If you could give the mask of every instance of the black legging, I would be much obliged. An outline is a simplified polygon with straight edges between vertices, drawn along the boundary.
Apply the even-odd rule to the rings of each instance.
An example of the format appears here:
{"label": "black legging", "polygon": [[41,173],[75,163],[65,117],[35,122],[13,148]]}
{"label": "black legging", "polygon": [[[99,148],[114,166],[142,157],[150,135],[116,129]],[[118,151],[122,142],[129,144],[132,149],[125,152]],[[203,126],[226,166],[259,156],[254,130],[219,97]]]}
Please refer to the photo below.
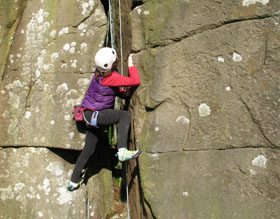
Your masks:
{"label": "black legging", "polygon": [[[97,122],[97,126],[107,125],[118,124],[118,143],[117,148],[127,148],[128,133],[130,126],[130,114],[128,111],[120,110],[108,109],[99,111]],[[74,170],[71,179],[72,182],[77,183],[80,177],[81,172],[94,152],[98,141],[98,137],[99,129],[90,127],[88,127],[86,132],[85,145],[76,162]],[[89,120],[90,122],[93,111],[89,110],[85,110],[85,116],[88,122]]]}

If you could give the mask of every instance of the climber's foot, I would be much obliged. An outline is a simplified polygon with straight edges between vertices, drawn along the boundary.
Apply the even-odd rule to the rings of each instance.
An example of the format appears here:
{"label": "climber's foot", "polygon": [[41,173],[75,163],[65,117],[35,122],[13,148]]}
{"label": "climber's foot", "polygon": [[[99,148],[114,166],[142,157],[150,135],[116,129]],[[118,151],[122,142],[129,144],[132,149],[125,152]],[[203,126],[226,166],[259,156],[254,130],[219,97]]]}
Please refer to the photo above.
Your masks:
{"label": "climber's foot", "polygon": [[142,152],[140,149],[135,150],[137,151],[133,151],[127,150],[126,148],[121,150],[117,153],[119,161],[124,161],[137,158]]}

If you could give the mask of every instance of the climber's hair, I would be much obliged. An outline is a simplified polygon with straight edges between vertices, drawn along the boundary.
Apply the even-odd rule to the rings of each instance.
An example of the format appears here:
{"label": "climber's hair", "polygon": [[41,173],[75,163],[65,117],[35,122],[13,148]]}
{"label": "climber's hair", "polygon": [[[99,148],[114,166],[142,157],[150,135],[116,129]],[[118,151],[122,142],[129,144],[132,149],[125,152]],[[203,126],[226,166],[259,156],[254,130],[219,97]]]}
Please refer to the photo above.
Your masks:
{"label": "climber's hair", "polygon": [[111,75],[112,74],[112,70],[110,70],[106,72],[101,72],[96,69],[95,73],[95,77],[98,82],[100,76],[101,77],[107,77]]}
{"label": "climber's hair", "polygon": [[100,77],[105,77],[103,78],[110,76],[114,70],[115,71],[116,71],[117,65],[117,59],[113,64],[111,70],[110,70],[106,72],[102,72],[98,71],[98,70],[96,67],[95,73],[95,77],[98,82],[99,78]]}

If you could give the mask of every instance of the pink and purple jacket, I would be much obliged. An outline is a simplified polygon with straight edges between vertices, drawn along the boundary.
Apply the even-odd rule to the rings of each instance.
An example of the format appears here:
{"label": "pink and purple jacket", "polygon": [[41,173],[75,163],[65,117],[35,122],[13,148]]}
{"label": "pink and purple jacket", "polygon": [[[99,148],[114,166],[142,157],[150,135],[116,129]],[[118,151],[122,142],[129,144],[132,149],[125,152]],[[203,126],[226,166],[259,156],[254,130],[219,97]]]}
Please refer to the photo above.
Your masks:
{"label": "pink and purple jacket", "polygon": [[100,76],[98,82],[94,76],[92,80],[84,99],[82,103],[82,107],[96,111],[111,108],[113,107],[116,94],[113,88],[113,87],[117,87],[122,91],[120,87],[136,86],[140,84],[141,83],[139,75],[136,66],[131,66],[130,68],[129,66],[129,71],[130,77],[123,76],[118,72],[114,72],[109,76],[104,78]]}

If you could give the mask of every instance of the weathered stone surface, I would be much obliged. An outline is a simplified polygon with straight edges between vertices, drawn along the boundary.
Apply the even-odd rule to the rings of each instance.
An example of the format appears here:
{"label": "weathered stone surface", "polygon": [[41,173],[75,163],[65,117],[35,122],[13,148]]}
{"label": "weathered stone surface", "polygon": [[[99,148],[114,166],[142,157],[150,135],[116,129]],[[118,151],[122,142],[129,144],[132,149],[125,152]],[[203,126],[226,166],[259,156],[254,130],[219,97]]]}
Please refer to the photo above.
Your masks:
{"label": "weathered stone surface", "polygon": [[[1,72],[0,97],[0,182],[0,218],[103,218],[110,213],[113,199],[112,173],[109,166],[111,160],[109,147],[106,147],[108,140],[101,142],[88,170],[85,185],[75,192],[68,192],[67,188],[76,159],[79,153],[68,149],[80,150],[84,143],[84,134],[78,132],[75,123],[72,119],[72,113],[73,105],[80,104],[92,76],[93,70],[93,54],[102,46],[106,35],[107,21],[103,6],[99,0],[82,1],[84,0],[59,1],[45,0],[39,1],[29,0],[8,1],[2,0],[0,4],[1,9],[0,18],[0,68]],[[49,149],[51,148],[61,148],[66,150]]]}
{"label": "weathered stone surface", "polygon": [[6,66],[7,59],[10,49],[11,45],[13,41],[14,34],[17,28],[20,21],[21,16],[25,7],[26,0],[20,0],[18,1],[1,1],[0,10],[0,75],[2,79]]}
{"label": "weathered stone surface", "polygon": [[[280,31],[279,20],[280,2],[276,0],[199,1],[187,0],[145,0],[132,3],[138,5],[131,14],[132,34],[132,50],[137,51],[133,61],[138,66],[142,82],[132,101],[134,145],[143,149],[143,154],[139,159],[140,177],[131,176],[130,186],[139,181],[141,197],[135,197],[141,204],[133,203],[134,215],[150,218],[262,218],[277,218],[279,214],[279,109]],[[0,86],[0,145],[5,147],[0,152],[1,185],[0,190],[0,215],[4,218],[85,218],[105,218],[112,205],[112,190],[110,153],[102,142],[98,147],[101,151],[95,153],[88,177],[87,186],[74,193],[66,193],[66,188],[75,160],[67,158],[67,149],[82,149],[84,135],[78,133],[71,119],[72,106],[80,102],[92,75],[92,55],[102,45],[105,37],[107,20],[100,1],[66,0],[59,1],[45,0],[15,1],[10,3],[0,0],[1,11],[0,16],[0,69],[2,80]],[[61,152],[43,147],[64,148]],[[12,146],[30,146],[13,150]],[[142,211],[137,209],[142,203],[146,208]],[[125,53],[129,53],[129,48],[125,48]],[[127,39],[125,47],[131,42]]]}
{"label": "weathered stone surface", "polygon": [[[27,1],[22,17],[15,18],[20,19],[18,27],[14,29],[13,42],[10,49],[3,80],[1,84],[1,101],[0,116],[1,124],[0,145],[23,145],[78,149],[82,148],[83,136],[76,131],[75,123],[71,122],[73,105],[80,104],[91,78],[93,69],[92,61],[93,55],[103,44],[106,32],[107,19],[100,1],[70,1]],[[36,135],[33,134],[36,129]]]}
{"label": "weathered stone surface", "polygon": [[266,17],[271,15],[274,13],[278,13],[280,5],[279,1],[275,0],[270,1],[266,0],[242,0],[224,1],[218,0],[213,2],[205,1],[179,0],[180,1],[170,0],[158,0],[160,1],[147,0],[143,6],[136,8],[137,12],[141,17],[144,28],[145,44],[152,46],[164,45],[204,31],[208,29],[216,28],[224,24],[235,22],[246,19],[254,19]]}
{"label": "weathered stone surface", "polygon": [[[143,5],[135,8],[131,15],[135,31],[132,31],[132,48],[138,52],[135,60],[141,74],[142,84],[137,91],[137,98],[133,104],[136,145],[145,151],[139,160],[141,181],[148,217],[169,218],[277,218],[279,201],[277,195],[280,188],[278,171],[280,138],[279,101],[279,58],[280,34],[279,1],[195,1],[144,1]],[[267,167],[254,169],[254,162],[259,159],[267,162]],[[266,210],[261,210],[262,205],[266,206]]]}
{"label": "weathered stone surface", "polygon": [[[278,51],[279,41],[275,36],[279,35],[279,29],[271,18],[257,21],[244,21],[240,23],[229,24],[214,30],[210,30],[162,48],[153,49],[157,52],[153,52],[154,60],[148,69],[152,74],[144,91],[140,91],[140,96],[145,96],[145,107],[149,109],[147,115],[147,125],[144,130],[153,134],[148,134],[159,146],[154,145],[153,140],[148,144],[152,151],[167,151],[178,151],[179,144],[172,143],[171,138],[182,143],[185,150],[250,146],[279,147],[279,120],[276,113],[279,107],[278,85],[279,77],[277,73],[279,69]],[[163,145],[157,137],[161,138],[169,132],[171,137],[162,140],[167,143]],[[183,139],[189,135],[189,141],[185,144]],[[236,33],[236,39],[232,40],[232,32]],[[184,129],[178,125],[185,123]],[[177,127],[182,133],[178,132],[173,126]],[[236,56],[243,60],[238,61]],[[140,61],[146,61],[142,57]],[[166,129],[164,133],[160,131]]]}
{"label": "weathered stone surface", "polygon": [[164,219],[175,218],[242,218],[246,219],[263,218],[278,218],[280,212],[279,207],[279,196],[280,186],[279,182],[280,154],[278,150],[255,149],[234,149],[230,150],[216,151],[180,152],[155,154],[146,154],[141,157],[141,173],[142,185],[145,196],[155,217]]}
{"label": "weathered stone surface", "polygon": [[[1,182],[0,189],[0,218],[74,218],[103,218],[105,214],[109,214],[112,203],[113,196],[112,187],[112,176],[111,171],[90,168],[86,176],[86,187],[84,183],[80,189],[73,192],[68,192],[67,187],[74,167],[74,163],[78,154],[70,151],[53,151],[46,148],[32,147],[26,147],[24,148],[3,148],[0,152],[0,178]],[[93,166],[97,167],[96,162]]]}
{"label": "weathered stone surface", "polygon": [[31,147],[27,148],[11,149],[13,148],[3,149],[0,151],[1,163],[0,168],[1,172],[0,201],[1,210],[0,217],[3,218],[81,218],[85,218],[86,214],[86,191],[84,187],[76,192],[71,193],[67,191],[67,184],[72,172],[73,165],[69,164],[46,148],[35,148]]}

